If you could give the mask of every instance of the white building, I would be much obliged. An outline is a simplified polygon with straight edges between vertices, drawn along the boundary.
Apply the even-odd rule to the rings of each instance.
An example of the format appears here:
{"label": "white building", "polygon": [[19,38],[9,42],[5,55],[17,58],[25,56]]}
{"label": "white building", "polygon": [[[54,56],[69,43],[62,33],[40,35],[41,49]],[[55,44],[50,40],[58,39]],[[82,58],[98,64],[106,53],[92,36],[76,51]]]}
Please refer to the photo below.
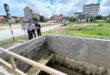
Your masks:
{"label": "white building", "polygon": [[91,17],[96,16],[98,16],[99,11],[100,7],[100,4],[87,4],[89,5],[84,5],[83,7],[83,11],[81,12],[74,13],[77,19],[77,21],[85,22],[89,22]]}
{"label": "white building", "polygon": [[100,5],[101,4],[91,4],[87,5],[84,5],[83,8],[83,14],[93,16],[98,16]]}

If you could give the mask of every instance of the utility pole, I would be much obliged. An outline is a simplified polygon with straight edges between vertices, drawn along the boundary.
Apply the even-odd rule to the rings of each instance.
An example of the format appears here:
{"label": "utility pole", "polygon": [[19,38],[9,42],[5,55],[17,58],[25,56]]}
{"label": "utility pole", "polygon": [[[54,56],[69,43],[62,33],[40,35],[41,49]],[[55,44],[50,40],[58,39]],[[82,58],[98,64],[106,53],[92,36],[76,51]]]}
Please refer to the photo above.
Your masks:
{"label": "utility pole", "polygon": [[12,29],[11,28],[11,21],[10,23],[11,16],[9,12],[9,5],[5,3],[4,6],[6,13],[7,21],[10,27],[12,36],[13,38],[13,40],[15,40]]}

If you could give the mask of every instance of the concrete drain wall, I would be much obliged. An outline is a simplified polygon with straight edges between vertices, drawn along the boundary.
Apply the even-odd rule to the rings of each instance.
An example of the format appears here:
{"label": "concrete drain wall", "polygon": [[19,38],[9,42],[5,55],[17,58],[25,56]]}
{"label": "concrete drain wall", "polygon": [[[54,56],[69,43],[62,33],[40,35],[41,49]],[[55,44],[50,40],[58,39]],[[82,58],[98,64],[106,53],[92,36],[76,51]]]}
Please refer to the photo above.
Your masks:
{"label": "concrete drain wall", "polygon": [[[72,59],[58,55],[55,55],[51,60],[51,62],[53,65],[56,64],[62,67],[64,67],[73,71],[77,73],[74,75],[77,75],[78,72],[80,75],[109,75],[108,71],[109,70],[103,67],[100,67],[96,65],[87,63],[87,62],[80,61]],[[71,74],[70,73],[70,75],[71,75]]]}
{"label": "concrete drain wall", "polygon": [[93,39],[87,38],[74,37],[68,36],[58,36],[50,35],[46,37],[48,38],[47,39],[48,49],[51,50],[57,54],[63,56],[77,60],[87,62],[91,64],[96,64],[94,65],[102,66],[108,68],[110,68],[110,40]]}
{"label": "concrete drain wall", "polygon": [[[107,68],[109,69],[110,67],[109,62],[110,64],[110,40],[91,39],[85,38],[65,36],[48,35],[47,36],[43,36],[39,38],[34,39],[23,44],[20,44],[20,45],[9,48],[9,50],[13,51],[13,52],[17,53],[34,60],[35,59],[39,59],[40,55],[43,52],[41,51],[49,50],[55,53],[56,55],[61,56],[65,58],[65,57],[71,59],[78,61],[72,64],[68,62],[69,64],[67,65],[71,64],[71,66],[75,64],[79,63],[79,61],[82,61],[82,63],[78,65],[80,65],[84,62],[87,62],[85,63],[89,65],[91,64],[98,65],[95,67],[102,68],[104,70],[104,72],[103,73],[107,71],[107,69],[104,69]],[[22,62],[18,60],[16,60],[17,66],[20,69],[24,71],[26,71],[29,66]],[[6,54],[2,53],[0,53],[0,57],[7,60],[8,59]],[[85,71],[89,72],[86,67]],[[94,72],[94,70],[90,70],[92,72]],[[85,68],[84,65],[83,68]],[[101,67],[106,67],[104,68],[103,68]],[[100,75],[99,72],[98,75]],[[91,68],[90,65],[89,67]],[[103,75],[102,73],[101,75]],[[107,75],[109,75],[108,73]],[[22,67],[23,66],[25,67]]]}
{"label": "concrete drain wall", "polygon": [[[16,53],[31,59],[34,60],[35,60],[39,59],[41,54],[42,54],[43,51],[47,50],[46,47],[46,37],[42,36],[44,37],[37,38],[30,41],[28,41],[23,44],[19,44],[19,45],[8,48],[9,50]],[[25,72],[27,70],[29,69],[27,68],[31,67],[27,64],[19,60],[15,59],[16,64],[17,68]],[[0,53],[0,57],[6,60],[6,61],[10,61],[9,60],[10,55],[9,57],[8,55],[4,53]]]}

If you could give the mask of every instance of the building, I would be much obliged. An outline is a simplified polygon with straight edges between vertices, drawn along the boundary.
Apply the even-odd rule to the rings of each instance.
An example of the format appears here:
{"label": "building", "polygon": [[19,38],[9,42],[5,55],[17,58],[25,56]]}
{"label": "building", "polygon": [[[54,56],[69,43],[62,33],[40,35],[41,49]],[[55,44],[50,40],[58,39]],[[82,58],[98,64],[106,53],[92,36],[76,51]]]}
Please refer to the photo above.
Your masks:
{"label": "building", "polygon": [[34,18],[33,17],[33,12],[31,8],[27,7],[26,8],[25,6],[24,11],[25,18],[30,19]]}
{"label": "building", "polygon": [[[23,17],[13,16],[11,16],[10,21],[11,22],[13,23],[20,22],[23,20]],[[8,22],[7,21],[6,15],[0,15],[0,23],[4,22]]]}
{"label": "building", "polygon": [[83,14],[85,15],[94,16],[98,16],[100,5],[101,4],[90,4],[88,5],[84,5],[83,8]]}
{"label": "building", "polygon": [[33,17],[38,19],[39,20],[40,19],[40,15],[37,13],[33,13]]}
{"label": "building", "polygon": [[83,7],[83,11],[82,12],[78,12],[74,13],[76,15],[74,16],[78,19],[76,19],[78,23],[79,22],[89,22],[91,18],[91,17],[95,16],[99,16],[98,15],[100,7],[100,4],[87,4],[89,5],[84,5]]}
{"label": "building", "polygon": [[12,16],[13,17],[9,20],[13,23],[21,22],[22,20],[20,17]]}
{"label": "building", "polygon": [[26,19],[27,19],[37,18],[39,21],[40,15],[38,13],[34,13],[32,9],[28,7],[25,7],[24,10],[24,14]]}
{"label": "building", "polygon": [[55,15],[51,17],[52,20],[61,21],[63,20],[63,16],[61,15]]}
{"label": "building", "polygon": [[0,23],[4,21],[4,17],[2,16],[0,16]]}
{"label": "building", "polygon": [[0,23],[5,22],[7,21],[5,20],[7,20],[5,15],[0,15]]}

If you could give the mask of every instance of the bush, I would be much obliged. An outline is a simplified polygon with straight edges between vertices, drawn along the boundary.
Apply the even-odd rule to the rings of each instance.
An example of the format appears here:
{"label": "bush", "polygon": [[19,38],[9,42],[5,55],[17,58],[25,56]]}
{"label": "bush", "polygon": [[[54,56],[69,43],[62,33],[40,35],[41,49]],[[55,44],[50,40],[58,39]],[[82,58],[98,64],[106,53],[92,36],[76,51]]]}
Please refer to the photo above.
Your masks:
{"label": "bush", "polygon": [[33,21],[36,22],[39,20],[36,18],[32,18]]}
{"label": "bush", "polygon": [[106,22],[109,23],[110,23],[110,19],[107,19]]}
{"label": "bush", "polygon": [[71,17],[70,16],[69,22],[74,22],[76,19],[77,18]]}
{"label": "bush", "polygon": [[92,22],[96,22],[97,18],[96,20],[96,17],[91,17],[90,21]]}
{"label": "bush", "polygon": [[105,26],[103,24],[99,24],[98,26]]}
{"label": "bush", "polygon": [[45,21],[43,16],[40,16],[40,22],[44,22]]}

